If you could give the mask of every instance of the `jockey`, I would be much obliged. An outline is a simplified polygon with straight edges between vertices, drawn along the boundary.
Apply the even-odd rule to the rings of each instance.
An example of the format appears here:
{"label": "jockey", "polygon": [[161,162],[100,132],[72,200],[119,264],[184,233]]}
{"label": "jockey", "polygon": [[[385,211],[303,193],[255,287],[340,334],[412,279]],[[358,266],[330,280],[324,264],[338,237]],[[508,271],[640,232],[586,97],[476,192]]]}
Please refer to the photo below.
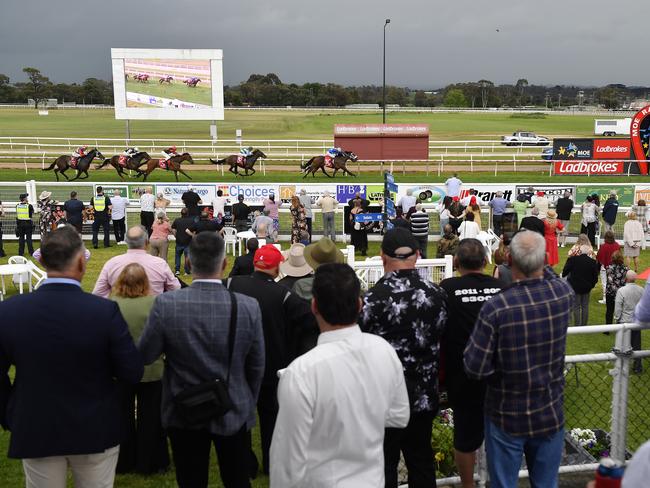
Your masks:
{"label": "jockey", "polygon": [[339,147],[335,147],[328,149],[327,154],[327,155],[333,159],[337,157],[342,151],[343,150]]}
{"label": "jockey", "polygon": [[240,150],[240,154],[247,158],[247,157],[251,156],[253,152],[253,147],[251,146],[247,146],[249,147],[242,147]]}
{"label": "jockey", "polygon": [[79,147],[72,153],[72,157],[78,159],[83,157],[86,155],[86,151],[88,148],[87,144]]}
{"label": "jockey", "polygon": [[139,152],[139,148],[135,147],[130,147],[132,148],[127,148],[122,154],[125,156],[129,157],[133,157],[135,155]]}
{"label": "jockey", "polygon": [[166,162],[167,161],[174,156],[178,156],[176,146],[172,146],[162,151],[162,155],[164,156]]}

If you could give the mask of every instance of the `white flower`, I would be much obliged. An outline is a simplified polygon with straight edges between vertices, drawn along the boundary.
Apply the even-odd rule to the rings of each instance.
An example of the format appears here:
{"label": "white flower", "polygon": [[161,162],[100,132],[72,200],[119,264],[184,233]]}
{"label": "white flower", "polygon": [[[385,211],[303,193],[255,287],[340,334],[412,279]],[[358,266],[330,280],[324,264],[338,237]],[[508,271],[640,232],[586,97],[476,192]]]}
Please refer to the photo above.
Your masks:
{"label": "white flower", "polygon": [[388,313],[388,320],[394,320],[398,319],[402,312],[406,309],[408,305],[406,301],[402,300],[396,302],[391,298],[389,298],[384,308],[384,312]]}

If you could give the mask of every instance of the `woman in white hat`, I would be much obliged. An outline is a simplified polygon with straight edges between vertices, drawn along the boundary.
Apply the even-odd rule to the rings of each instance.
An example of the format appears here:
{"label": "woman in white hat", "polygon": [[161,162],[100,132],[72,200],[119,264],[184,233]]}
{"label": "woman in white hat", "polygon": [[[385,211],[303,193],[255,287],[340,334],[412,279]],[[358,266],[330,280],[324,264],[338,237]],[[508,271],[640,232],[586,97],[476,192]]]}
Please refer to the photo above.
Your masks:
{"label": "woman in white hat", "polygon": [[305,245],[300,243],[295,243],[288,250],[283,252],[285,258],[284,262],[280,263],[279,268],[281,273],[284,277],[278,282],[290,289],[292,289],[295,282],[313,273],[313,270],[309,264],[305,261],[304,253]]}
{"label": "woman in white hat", "polygon": [[47,191],[42,191],[39,197],[37,204],[40,213],[39,228],[41,239],[47,234],[53,230],[54,217],[53,208],[53,202],[50,197],[52,193]]}

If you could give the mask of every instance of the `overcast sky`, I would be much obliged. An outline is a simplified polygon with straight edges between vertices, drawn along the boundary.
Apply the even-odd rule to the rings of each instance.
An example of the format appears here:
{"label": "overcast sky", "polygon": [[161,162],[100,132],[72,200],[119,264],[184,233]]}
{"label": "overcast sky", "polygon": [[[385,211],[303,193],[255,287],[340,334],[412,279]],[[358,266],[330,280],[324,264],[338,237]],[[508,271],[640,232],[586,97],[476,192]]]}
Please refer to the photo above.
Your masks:
{"label": "overcast sky", "polygon": [[548,0],[535,2],[528,0],[318,0],[101,0],[0,0],[0,71],[15,81],[24,81],[23,66],[37,67],[53,81],[76,82],[89,77],[111,79],[110,47],[175,48],[223,48],[225,84],[237,84],[253,73],[275,73],[285,82],[330,81],[348,85],[381,84],[382,32],[385,17],[392,20],[387,29],[387,83],[416,88],[435,88],[454,82],[488,79],[498,83],[515,83],[518,78],[526,78],[532,84],[575,84],[592,86],[613,83],[650,86],[645,46],[650,7],[644,0]]}

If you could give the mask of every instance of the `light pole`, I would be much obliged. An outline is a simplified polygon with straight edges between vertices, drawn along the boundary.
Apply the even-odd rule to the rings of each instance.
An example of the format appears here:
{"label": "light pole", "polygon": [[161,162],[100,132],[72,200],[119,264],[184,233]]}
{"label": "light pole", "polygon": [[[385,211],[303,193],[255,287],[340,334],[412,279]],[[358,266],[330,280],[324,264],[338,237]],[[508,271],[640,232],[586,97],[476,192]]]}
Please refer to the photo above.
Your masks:
{"label": "light pole", "polygon": [[383,123],[386,124],[386,26],[390,23],[390,19],[386,19],[385,22],[383,32],[383,87],[382,96],[383,104],[382,102],[383,114]]}

